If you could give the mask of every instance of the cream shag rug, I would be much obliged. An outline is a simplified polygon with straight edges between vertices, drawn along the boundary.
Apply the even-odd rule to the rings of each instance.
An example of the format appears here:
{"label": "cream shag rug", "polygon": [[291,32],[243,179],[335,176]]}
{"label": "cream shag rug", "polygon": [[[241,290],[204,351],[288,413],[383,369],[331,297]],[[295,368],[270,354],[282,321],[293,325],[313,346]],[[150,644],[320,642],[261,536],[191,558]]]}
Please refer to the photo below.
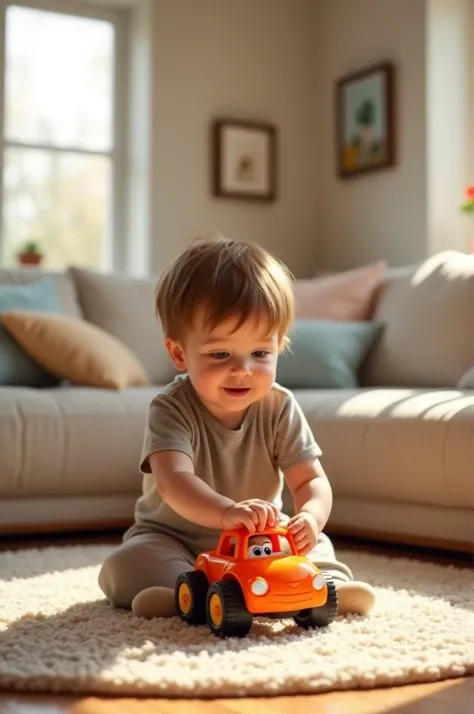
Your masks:
{"label": "cream shag rug", "polygon": [[114,610],[103,598],[96,582],[99,568],[111,546],[73,546],[0,553],[0,688],[21,691],[192,697],[263,695],[316,692],[337,689],[368,688],[437,680],[474,673],[474,576],[471,570],[353,552],[339,552],[341,560],[347,562],[359,578],[369,581],[377,588],[377,607],[368,617],[339,617],[327,630],[303,631],[290,620],[256,620],[248,638],[223,640],[213,637],[206,627],[187,626],[177,618],[145,620],[123,610]]}

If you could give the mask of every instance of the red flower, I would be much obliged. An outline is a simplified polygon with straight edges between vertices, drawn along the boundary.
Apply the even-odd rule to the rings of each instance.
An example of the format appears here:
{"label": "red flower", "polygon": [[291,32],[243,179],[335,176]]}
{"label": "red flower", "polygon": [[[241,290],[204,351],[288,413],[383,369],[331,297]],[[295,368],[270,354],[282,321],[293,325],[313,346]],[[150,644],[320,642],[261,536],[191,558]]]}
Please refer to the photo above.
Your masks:
{"label": "red flower", "polygon": [[470,201],[474,200],[474,184],[470,184],[466,187],[465,192],[465,198]]}

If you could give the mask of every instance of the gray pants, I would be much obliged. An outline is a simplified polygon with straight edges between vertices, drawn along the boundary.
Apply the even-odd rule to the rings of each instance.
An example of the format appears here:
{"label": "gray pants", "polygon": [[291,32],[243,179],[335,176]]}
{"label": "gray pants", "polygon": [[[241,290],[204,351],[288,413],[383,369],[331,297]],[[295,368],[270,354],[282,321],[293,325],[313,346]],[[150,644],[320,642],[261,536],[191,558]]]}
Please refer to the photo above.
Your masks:
{"label": "gray pants", "polygon": [[[110,602],[116,607],[130,608],[132,600],[140,591],[153,586],[162,586],[174,589],[176,580],[180,573],[194,568],[195,556],[182,543],[167,535],[154,532],[150,532],[133,536],[121,544],[105,561],[99,573],[99,586]],[[322,532],[315,548],[306,556],[336,580],[349,581],[354,579],[349,567],[336,559],[333,546],[329,538]]]}

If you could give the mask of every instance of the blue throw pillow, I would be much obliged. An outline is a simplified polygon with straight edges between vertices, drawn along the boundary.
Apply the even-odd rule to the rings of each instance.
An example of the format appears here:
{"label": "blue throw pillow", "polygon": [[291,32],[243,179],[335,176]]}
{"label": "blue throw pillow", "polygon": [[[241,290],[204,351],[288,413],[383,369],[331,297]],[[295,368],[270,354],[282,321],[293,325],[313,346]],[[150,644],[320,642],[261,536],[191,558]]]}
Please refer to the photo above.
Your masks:
{"label": "blue throw pillow", "polygon": [[1,324],[1,312],[12,308],[62,312],[60,301],[52,278],[42,278],[36,282],[27,284],[0,284],[0,385],[40,387],[50,386],[58,383],[58,379],[47,372],[26,354],[9,335]]}
{"label": "blue throw pillow", "polygon": [[290,389],[333,388],[353,388],[358,386],[357,372],[383,327],[382,323],[364,322],[350,322],[319,320],[302,320],[296,322],[290,336],[292,346],[279,357],[276,381],[283,386]]}

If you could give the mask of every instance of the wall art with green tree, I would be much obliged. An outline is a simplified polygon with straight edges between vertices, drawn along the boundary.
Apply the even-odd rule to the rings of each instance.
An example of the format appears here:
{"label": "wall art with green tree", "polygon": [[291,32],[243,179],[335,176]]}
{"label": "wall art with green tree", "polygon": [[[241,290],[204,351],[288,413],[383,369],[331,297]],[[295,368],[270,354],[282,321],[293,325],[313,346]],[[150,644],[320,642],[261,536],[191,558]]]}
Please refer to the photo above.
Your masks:
{"label": "wall art with green tree", "polygon": [[340,78],[336,84],[336,101],[337,173],[343,179],[395,165],[395,71],[392,63],[385,62]]}

